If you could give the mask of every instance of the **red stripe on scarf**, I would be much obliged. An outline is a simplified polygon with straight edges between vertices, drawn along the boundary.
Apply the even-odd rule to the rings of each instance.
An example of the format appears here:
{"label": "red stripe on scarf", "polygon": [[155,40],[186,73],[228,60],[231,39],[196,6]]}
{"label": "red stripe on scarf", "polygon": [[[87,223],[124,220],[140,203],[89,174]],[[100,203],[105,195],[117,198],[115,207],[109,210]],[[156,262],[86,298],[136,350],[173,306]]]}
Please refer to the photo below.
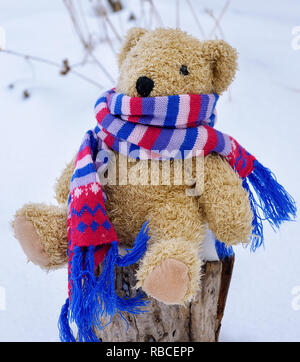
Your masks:
{"label": "red stripe on scarf", "polygon": [[106,115],[110,114],[110,112],[108,108],[109,107],[106,107],[102,109],[96,114],[96,118],[97,120],[101,125],[101,123],[103,119]]}
{"label": "red stripe on scarf", "polygon": [[195,124],[198,119],[201,107],[201,96],[197,95],[190,95],[190,109],[187,124],[190,125]]}
{"label": "red stripe on scarf", "polygon": [[81,160],[82,159],[87,155],[91,153],[90,147],[88,146],[87,146],[79,152],[76,159],[76,162]]}
{"label": "red stripe on scarf", "polygon": [[256,158],[252,155],[250,154],[241,146],[239,144],[233,137],[229,136],[231,142],[232,148],[231,152],[227,157],[226,155],[226,159],[232,168],[237,171],[237,172],[241,178],[244,178],[251,174],[254,168],[254,162]]}
{"label": "red stripe on scarf", "polygon": [[235,168],[239,175],[243,178],[247,177],[253,171],[254,167],[254,163],[255,157],[251,155],[247,155],[247,154],[246,150],[242,147],[241,146],[241,151],[242,157],[237,163]]}
{"label": "red stripe on scarf", "polygon": [[132,114],[128,117],[128,121],[136,123],[138,123],[138,122],[141,117],[140,117],[142,114],[142,98],[140,97],[132,97],[130,100],[130,114]]}
{"label": "red stripe on scarf", "polygon": [[213,150],[214,150],[217,145],[218,140],[217,137],[215,130],[213,128],[206,126],[204,126],[207,131],[207,140],[203,150],[204,152],[204,156],[205,156],[211,152]]}
{"label": "red stripe on scarf", "polygon": [[151,150],[151,149],[158,137],[161,131],[161,129],[157,127],[148,127],[147,130],[142,138],[138,144],[138,146],[142,147],[146,149]]}
{"label": "red stripe on scarf", "polygon": [[105,139],[104,140],[105,144],[110,148],[113,148],[114,140],[115,142],[115,137],[112,135],[107,131],[104,128],[102,129],[105,134],[107,135]]}

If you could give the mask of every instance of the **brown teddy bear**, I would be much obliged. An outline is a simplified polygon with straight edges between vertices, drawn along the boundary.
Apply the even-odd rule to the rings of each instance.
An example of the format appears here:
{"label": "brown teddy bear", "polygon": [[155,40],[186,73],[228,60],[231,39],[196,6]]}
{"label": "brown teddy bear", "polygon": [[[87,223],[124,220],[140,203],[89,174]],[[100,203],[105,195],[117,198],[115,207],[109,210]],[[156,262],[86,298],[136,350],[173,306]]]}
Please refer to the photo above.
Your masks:
{"label": "brown teddy bear", "polygon": [[[144,222],[149,219],[150,240],[147,251],[140,264],[137,274],[138,286],[151,296],[168,304],[182,304],[193,299],[199,287],[201,266],[204,258],[202,248],[208,227],[217,239],[228,246],[239,243],[248,243],[252,228],[253,213],[250,205],[248,191],[242,186],[242,180],[225,159],[217,153],[209,153],[204,160],[204,181],[202,193],[196,196],[188,196],[187,191],[195,179],[193,171],[190,175],[191,180],[183,185],[173,185],[177,170],[176,161],[172,161],[171,185],[164,185],[161,176],[157,185],[138,184],[119,185],[118,175],[116,185],[103,185],[107,200],[105,207],[119,239],[123,245],[130,246]],[[223,40],[200,41],[179,30],[161,29],[150,31],[140,28],[134,28],[129,30],[119,55],[119,67],[120,73],[115,91],[131,97],[157,97],[173,95],[223,93],[233,80],[237,67],[237,52]],[[67,263],[67,203],[75,159],[64,170],[56,185],[56,199],[59,206],[40,204],[27,204],[17,211],[13,224],[15,235],[29,259],[34,263],[46,269],[53,269],[61,267]],[[139,163],[139,169],[156,162],[159,166],[153,171],[159,173],[165,161],[133,160],[128,163],[128,173]],[[122,155],[115,152],[116,159],[120,162]]]}

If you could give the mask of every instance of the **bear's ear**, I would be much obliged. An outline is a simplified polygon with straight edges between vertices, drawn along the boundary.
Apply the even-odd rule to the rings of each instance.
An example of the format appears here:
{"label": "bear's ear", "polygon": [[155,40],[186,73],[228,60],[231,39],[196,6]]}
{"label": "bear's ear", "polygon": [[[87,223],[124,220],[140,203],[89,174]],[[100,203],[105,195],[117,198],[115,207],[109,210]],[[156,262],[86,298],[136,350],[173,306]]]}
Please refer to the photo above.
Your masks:
{"label": "bear's ear", "polygon": [[134,27],[130,29],[129,29],[124,40],[120,51],[118,55],[118,62],[119,68],[126,57],[131,48],[133,48],[138,42],[143,35],[149,31],[143,28]]}
{"label": "bear's ear", "polygon": [[223,40],[211,40],[203,42],[202,54],[204,58],[210,63],[212,71],[212,78],[213,91],[218,94],[220,94],[226,90],[229,86],[233,80],[237,69],[237,51],[233,48],[227,43]]}

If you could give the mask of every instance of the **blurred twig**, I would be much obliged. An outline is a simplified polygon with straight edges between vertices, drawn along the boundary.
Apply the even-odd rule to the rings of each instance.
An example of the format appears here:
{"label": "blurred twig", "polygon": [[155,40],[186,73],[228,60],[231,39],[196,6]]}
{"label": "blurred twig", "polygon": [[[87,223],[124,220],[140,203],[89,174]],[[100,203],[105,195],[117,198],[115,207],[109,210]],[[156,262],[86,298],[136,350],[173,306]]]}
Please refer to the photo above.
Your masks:
{"label": "blurred twig", "polygon": [[155,16],[158,22],[159,26],[163,27],[164,26],[163,23],[162,19],[159,13],[154,4],[153,0],[148,0],[150,4],[153,11],[153,13]]}
{"label": "blurred twig", "polygon": [[191,13],[192,14],[197,25],[199,30],[204,38],[205,38],[205,33],[202,27],[195,10],[190,0],[186,0],[187,3],[190,9]]}
{"label": "blurred twig", "polygon": [[180,26],[180,6],[179,1],[181,0],[176,0],[176,28],[179,28]]}
{"label": "blurred twig", "polygon": [[118,12],[123,9],[121,2],[117,0],[108,0],[108,2],[114,12]]}
{"label": "blurred twig", "polygon": [[103,88],[103,86],[99,83],[72,69],[72,66],[68,64],[68,63],[67,59],[64,59],[62,63],[58,63],[54,61],[36,56],[21,53],[13,50],[5,49],[0,49],[0,54],[3,53],[18,57],[20,57],[27,61],[29,60],[46,64],[47,65],[55,67],[60,69],[60,74],[63,75],[70,73],[95,86],[99,88]]}
{"label": "blurred twig", "polygon": [[143,24],[142,21],[144,21],[144,25],[146,28],[145,21],[145,7],[144,0],[140,0],[140,11],[139,22],[139,26],[141,26],[142,28]]}
{"label": "blurred twig", "polygon": [[121,37],[116,29],[110,20],[106,13],[105,12],[104,18],[107,23],[110,27],[112,31],[120,43],[121,41],[122,43],[122,37]]}
{"label": "blurred twig", "polygon": [[223,39],[225,38],[224,35],[224,33],[220,25],[220,23],[230,4],[231,0],[227,0],[227,1],[224,6],[219,15],[218,18],[215,17],[213,11],[211,10],[206,10],[206,13],[210,16],[212,17],[215,22],[215,24],[211,31],[209,35],[209,38],[211,38],[218,28]]}
{"label": "blurred twig", "polygon": [[[93,47],[92,41],[89,32],[87,38],[85,36],[80,25],[79,26],[79,21],[76,10],[75,6],[72,0],[63,0],[63,2],[68,11],[70,17],[74,27],[74,29],[76,33],[82,44],[87,52],[91,51]],[[88,32],[88,27],[87,30]]]}
{"label": "blurred twig", "polygon": [[[97,0],[97,6],[93,8],[101,27],[100,34],[91,32],[92,25],[86,15],[87,7],[85,6],[86,2],[82,0],[62,0],[68,12],[76,34],[83,48],[84,53],[81,61],[71,66],[66,58],[60,63],[36,56],[28,55],[11,50],[0,50],[4,53],[24,58],[29,64],[33,70],[31,61],[43,63],[60,69],[60,74],[63,75],[70,73],[95,86],[102,89],[102,85],[74,69],[74,68],[91,63],[96,64],[111,82],[115,83],[114,79],[95,54],[95,50],[100,43],[107,42],[113,54],[116,54],[115,45],[115,38],[120,44],[126,27],[122,22],[122,11],[118,11],[118,17],[120,25],[112,22],[112,20],[107,12],[107,5],[112,6],[116,5],[116,10],[120,10],[119,2],[122,5],[118,0],[112,0],[104,3],[104,0]],[[163,27],[164,25],[156,5],[159,5],[153,0],[140,0],[140,15],[138,20],[139,26],[144,26],[149,29],[156,26]],[[219,15],[216,17],[212,10],[205,9],[205,13],[213,19],[214,24],[209,34],[210,39],[217,31],[223,39],[224,33],[221,26],[221,22],[230,4],[230,0],[227,0]],[[195,4],[196,0],[184,0],[194,19],[198,29],[202,36],[206,38],[205,33],[200,21],[200,17],[195,8]],[[174,4],[176,7],[176,27],[180,27],[182,13],[181,15],[180,0],[176,0]],[[135,14],[131,13],[131,20],[136,20]],[[101,33],[104,35],[102,38]]]}
{"label": "blurred twig", "polygon": [[[95,45],[92,37],[88,28],[84,13],[83,12],[81,7],[80,10],[81,15],[79,15],[73,0],[63,0],[64,5],[65,5],[68,12],[74,28],[77,35],[86,53],[86,59],[90,57],[107,77],[110,81],[114,83],[114,79],[108,71],[103,65],[96,57],[93,52],[94,52]],[[108,23],[120,41],[121,39],[107,16],[105,9],[101,7],[102,5],[100,4],[100,9],[102,12],[103,19]],[[85,24],[85,30],[86,36],[80,24],[80,17],[82,23]]]}

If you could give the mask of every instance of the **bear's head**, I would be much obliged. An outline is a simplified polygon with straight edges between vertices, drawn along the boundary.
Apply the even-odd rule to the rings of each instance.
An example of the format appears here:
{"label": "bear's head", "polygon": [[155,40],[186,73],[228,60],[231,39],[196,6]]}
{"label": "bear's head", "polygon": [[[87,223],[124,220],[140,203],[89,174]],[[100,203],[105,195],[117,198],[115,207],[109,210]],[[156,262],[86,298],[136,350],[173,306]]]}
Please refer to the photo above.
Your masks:
{"label": "bear's head", "polygon": [[168,29],[158,29],[151,31],[141,28],[131,28],[128,33],[118,57],[120,73],[116,88],[118,92],[131,96],[151,97],[184,94],[200,94],[215,93],[220,94],[226,90],[234,78],[237,67],[237,52],[223,40],[200,41],[180,30]]}

